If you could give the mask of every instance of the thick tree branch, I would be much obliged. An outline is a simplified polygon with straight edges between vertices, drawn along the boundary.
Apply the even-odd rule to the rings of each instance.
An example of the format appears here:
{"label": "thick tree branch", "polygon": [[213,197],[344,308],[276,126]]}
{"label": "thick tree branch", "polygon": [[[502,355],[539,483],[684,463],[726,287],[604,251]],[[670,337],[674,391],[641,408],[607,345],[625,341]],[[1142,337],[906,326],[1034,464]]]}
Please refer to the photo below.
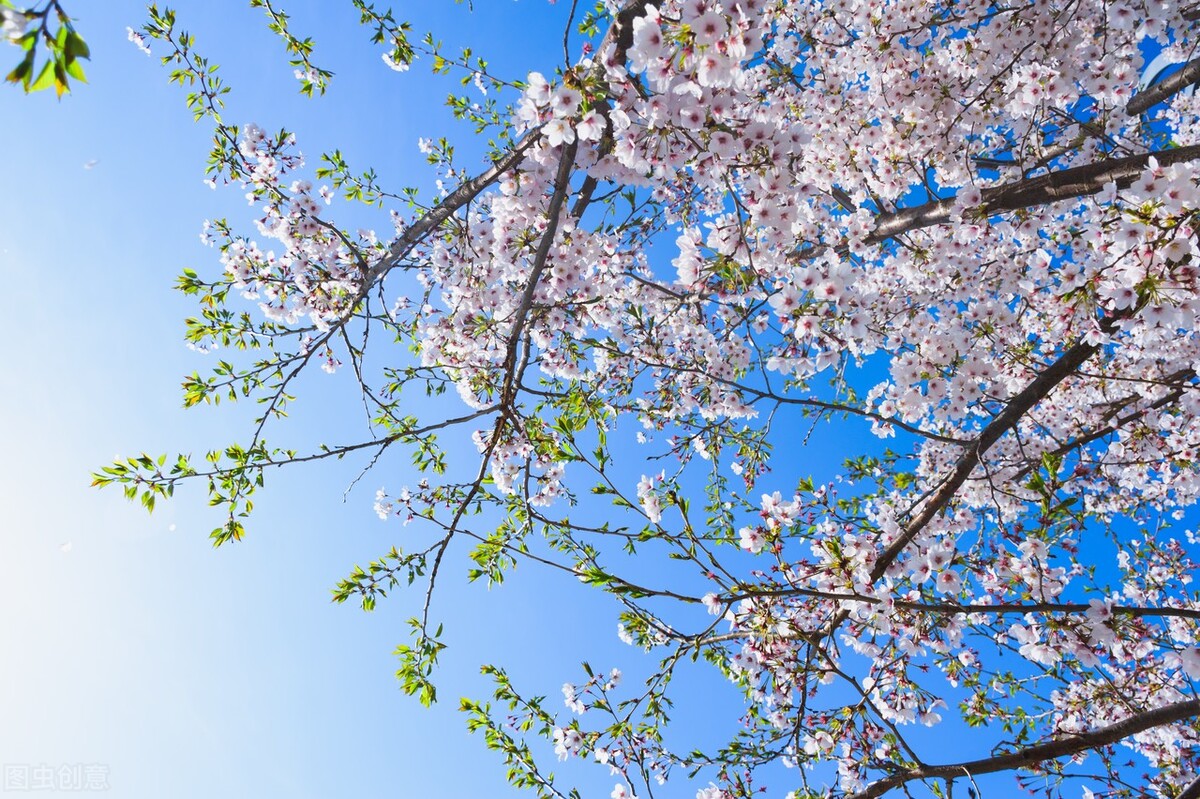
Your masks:
{"label": "thick tree branch", "polygon": [[988,213],[1026,208],[1098,193],[1109,182],[1115,183],[1121,188],[1127,187],[1142,174],[1152,156],[1163,167],[1200,158],[1200,146],[1194,145],[1151,152],[1120,158],[1103,160],[1070,169],[1054,171],[1044,175],[984,190],[982,201]]}
{"label": "thick tree branch", "polygon": [[1194,59],[1186,64],[1178,71],[1169,76],[1162,81],[1149,87],[1131,98],[1126,107],[1126,112],[1131,116],[1135,116],[1148,110],[1155,105],[1186,89],[1200,81],[1200,59]]}
{"label": "thick tree branch", "polygon": [[[361,290],[362,296],[382,277],[411,253],[415,247],[455,213],[489,187],[505,173],[520,164],[526,153],[541,137],[540,128],[529,131],[504,157],[493,163],[492,167],[456,187],[440,203],[402,232],[390,245],[388,254],[365,276]],[[606,41],[615,41],[614,58],[623,63],[628,48],[632,43],[632,20],[643,12],[651,0],[634,0],[623,7],[616,17],[606,36]],[[602,65],[597,65],[595,70],[603,70]]]}
{"label": "thick tree branch", "polygon": [[646,8],[650,4],[650,0],[634,0],[624,7],[616,16],[610,32],[615,35],[616,45],[613,55],[614,63],[623,64],[626,59],[626,54],[633,42],[633,22],[635,18],[643,14]]}
{"label": "thick tree branch", "polygon": [[[1082,434],[1048,451],[1048,455],[1066,455],[1095,441],[1118,432],[1127,425],[1140,419],[1151,412],[1174,404],[1182,397],[1184,390],[1195,387],[1191,384],[1181,384],[1172,389],[1168,394],[1148,405],[1118,418],[1093,430]],[[1143,398],[1141,395],[1134,395],[1119,402],[1115,407],[1114,414]],[[1195,371],[1188,369],[1175,374],[1171,379],[1189,380],[1195,378]],[[1015,474],[1014,480],[1020,480],[1032,472],[1037,467],[1032,463]]]}
{"label": "thick tree branch", "polygon": [[1141,732],[1193,718],[1200,714],[1200,700],[1192,699],[1153,709],[1099,729],[1030,746],[1013,752],[978,760],[943,765],[921,766],[882,779],[846,799],[872,799],[914,780],[960,777],[965,773],[970,776],[1033,767],[1044,762],[1109,745]]}
{"label": "thick tree branch", "polygon": [[[1034,207],[1099,193],[1109,182],[1126,189],[1142,172],[1152,156],[1162,166],[1200,159],[1200,144],[1125,157],[1104,160],[982,190],[981,208],[984,213],[991,214]],[[949,222],[956,200],[952,197],[878,216],[872,232],[864,241],[868,244],[877,244],[909,232]],[[829,249],[824,245],[807,247],[793,255],[793,259],[803,261],[816,257]]]}
{"label": "thick tree branch", "polygon": [[516,167],[523,159],[526,153],[540,137],[540,129],[535,129],[526,134],[509,153],[494,163],[491,168],[460,184],[437,205],[403,231],[390,245],[388,255],[379,261],[365,277],[361,291],[363,295],[382,277],[411,253],[414,248],[456,212],[485,190],[506,172]]}
{"label": "thick tree branch", "polygon": [[505,379],[500,402],[505,406],[510,405],[517,375],[516,360],[519,344],[537,288],[555,239],[563,206],[570,187],[570,175],[574,165],[577,152],[577,141],[564,146],[557,172],[552,194],[547,210],[547,226],[540,241],[530,269],[530,274],[519,305],[515,310],[504,363]]}
{"label": "thick tree branch", "polygon": [[[975,442],[963,452],[953,470],[930,497],[926,499],[920,512],[910,520],[899,537],[881,553],[871,573],[871,582],[877,581],[908,545],[931,520],[944,509],[980,462],[983,454],[1007,432],[1038,402],[1049,394],[1055,387],[1072,374],[1099,349],[1099,345],[1078,343],[1065,351],[1056,362],[1042,372],[1018,394],[1009,401],[1005,407],[983,430]],[[1102,328],[1111,328],[1113,319],[1102,324]]]}
{"label": "thick tree branch", "polygon": [[1175,799],[1200,799],[1200,777],[1187,786]]}
{"label": "thick tree branch", "polygon": [[[1040,614],[1059,613],[1085,613],[1091,608],[1090,604],[1038,602],[1014,603],[974,604],[965,605],[947,602],[922,602],[899,599],[888,600],[895,608],[908,611],[944,615],[987,614],[1002,615],[1036,613]],[[732,603],[745,599],[799,596],[847,602],[858,602],[874,605],[883,605],[885,600],[871,596],[798,588],[740,590],[719,598],[721,602]],[[1115,605],[1108,609],[1115,615],[1135,617],[1174,617],[1200,620],[1200,609],[1188,608]]]}

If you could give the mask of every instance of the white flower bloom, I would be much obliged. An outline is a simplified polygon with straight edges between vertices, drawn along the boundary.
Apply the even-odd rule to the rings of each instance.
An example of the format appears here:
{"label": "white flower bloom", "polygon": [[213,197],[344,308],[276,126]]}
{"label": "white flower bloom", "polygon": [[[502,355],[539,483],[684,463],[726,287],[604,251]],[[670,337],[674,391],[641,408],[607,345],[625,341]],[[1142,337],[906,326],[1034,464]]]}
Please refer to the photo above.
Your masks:
{"label": "white flower bloom", "polygon": [[740,546],[744,549],[754,554],[761,552],[766,542],[763,533],[756,528],[748,527],[743,527],[739,532]]}
{"label": "white flower bloom", "polygon": [[[130,42],[134,43],[137,48],[148,56],[152,54],[151,50],[148,45],[144,36],[130,27],[127,27],[127,37]],[[0,13],[3,13],[4,9],[0,9]]]}
{"label": "white flower bloom", "polygon": [[398,72],[404,72],[408,70],[410,65],[406,62],[401,60],[397,60],[392,53],[382,53],[382,61],[391,69]]}
{"label": "white flower bloom", "polygon": [[29,19],[25,13],[16,9],[0,7],[0,35],[11,41],[16,41],[25,34]]}
{"label": "white flower bloom", "polygon": [[576,125],[576,133],[581,141],[597,141],[602,137],[604,129],[604,118],[594,110],[588,110],[580,119]]}
{"label": "white flower bloom", "polygon": [[1181,667],[1188,676],[1194,678],[1200,678],[1200,648],[1193,647],[1183,650],[1180,654]]}
{"label": "white flower bloom", "polygon": [[543,129],[544,134],[546,135],[547,141],[551,146],[558,146],[562,144],[569,144],[575,140],[575,132],[567,120],[560,118],[555,118],[547,122]]}

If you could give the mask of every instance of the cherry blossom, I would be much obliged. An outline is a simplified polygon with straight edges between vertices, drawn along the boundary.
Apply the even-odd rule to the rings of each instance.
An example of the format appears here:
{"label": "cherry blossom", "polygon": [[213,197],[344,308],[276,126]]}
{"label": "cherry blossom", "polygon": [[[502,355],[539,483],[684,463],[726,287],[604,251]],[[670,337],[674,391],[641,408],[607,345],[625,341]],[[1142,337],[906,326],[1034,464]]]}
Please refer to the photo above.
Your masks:
{"label": "cherry blossom", "polygon": [[[430,592],[400,668],[405,690],[426,696],[440,643],[429,600],[452,540],[471,543],[470,578],[499,582],[522,560],[571,574],[619,602],[621,640],[661,656],[656,674],[635,691],[612,669],[563,686],[566,723],[492,673],[516,716],[501,724],[472,704],[474,721],[527,785],[549,785],[513,735],[542,728],[558,758],[588,757],[616,776],[615,799],[698,770],[697,799],[750,796],[770,764],[788,767],[779,794],[865,798],[1006,772],[1144,796],[1175,796],[1200,786],[1200,608],[1195,591],[1195,504],[1200,495],[1200,268],[1200,102],[1179,92],[1200,77],[1195,10],[1170,2],[915,3],[908,0],[631,0],[609,3],[574,66],[525,74],[497,126],[511,143],[473,178],[432,138],[420,147],[441,170],[441,195],[416,213],[398,208],[394,234],[343,231],[329,191],[314,188],[292,136],[246,125],[233,136],[228,173],[249,194],[255,238],[213,227],[227,286],[267,320],[253,331],[291,369],[315,360],[361,383],[375,437],[310,457],[372,452],[373,466],[404,445],[425,476],[417,486],[375,496],[376,513],[418,523],[430,540],[356,571],[334,594],[367,605],[401,579],[426,579]],[[716,752],[676,751],[667,723],[672,674],[693,659],[709,662],[744,696],[746,715]],[[268,467],[305,458],[267,449],[256,439],[207,472],[186,462],[168,475],[136,463],[99,479],[161,487],[203,475],[223,501],[249,490]],[[1000,729],[960,764],[920,745],[919,727]],[[409,348],[382,367],[369,360],[350,334],[380,327]],[[653,585],[621,558],[666,553],[691,569],[691,582],[664,571]],[[1177,54],[1182,77],[1137,88],[1145,53]],[[845,457],[838,475],[810,477],[809,436]],[[454,400],[416,420],[400,399],[407,389]],[[446,427],[469,430],[477,458],[464,460],[435,439]],[[275,410],[290,382],[242,378]],[[233,380],[222,372],[193,388],[198,401]],[[199,341],[234,335],[218,325],[195,332]],[[842,425],[833,441],[820,431],[826,419]],[[303,350],[281,342],[304,329]]]}

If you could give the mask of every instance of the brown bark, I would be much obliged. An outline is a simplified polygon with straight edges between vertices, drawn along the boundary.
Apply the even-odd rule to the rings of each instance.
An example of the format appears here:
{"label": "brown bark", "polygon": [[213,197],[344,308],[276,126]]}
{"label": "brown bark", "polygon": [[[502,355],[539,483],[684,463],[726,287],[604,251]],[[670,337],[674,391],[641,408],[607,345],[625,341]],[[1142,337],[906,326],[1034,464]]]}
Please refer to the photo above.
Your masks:
{"label": "brown bark", "polygon": [[872,799],[914,780],[969,776],[1033,767],[1051,760],[1102,747],[1147,730],[1191,719],[1200,714],[1200,700],[1193,699],[1179,702],[1144,712],[1111,725],[1076,735],[1048,741],[1023,748],[1016,751],[978,760],[942,765],[921,766],[878,780],[859,793],[851,795],[846,799]]}
{"label": "brown bark", "polygon": [[[1120,188],[1126,188],[1138,178],[1152,156],[1163,166],[1200,159],[1200,144],[1117,158],[1113,158],[1017,181],[983,190],[981,207],[986,215],[1029,208],[1099,193],[1107,183],[1113,182]],[[866,239],[867,244],[876,244],[913,231],[949,222],[954,206],[954,197],[878,215],[872,232]],[[792,255],[792,259],[804,261],[815,257],[828,250],[828,246],[810,246]]]}

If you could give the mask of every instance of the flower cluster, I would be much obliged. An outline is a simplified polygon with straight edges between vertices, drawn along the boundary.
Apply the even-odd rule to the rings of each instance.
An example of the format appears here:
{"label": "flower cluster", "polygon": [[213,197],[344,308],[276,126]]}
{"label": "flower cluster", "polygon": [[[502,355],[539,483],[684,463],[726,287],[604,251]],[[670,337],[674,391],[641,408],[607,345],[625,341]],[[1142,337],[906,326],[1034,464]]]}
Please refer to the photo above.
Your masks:
{"label": "flower cluster", "polygon": [[[1200,147],[1200,102],[1164,93],[1166,111],[1137,108],[1135,67],[1146,51],[1194,52],[1198,22],[1178,3],[1039,0],[1022,6],[906,0],[663,0],[606,4],[616,19],[579,62],[553,79],[529,72],[511,115],[521,141],[477,182],[465,182],[387,248],[367,235],[353,241],[325,220],[310,183],[284,177],[300,165],[289,138],[246,127],[238,145],[262,237],[277,242],[279,254],[238,238],[222,246],[228,278],[273,320],[331,330],[376,288],[383,297],[402,264],[423,296],[397,304],[387,319],[419,359],[407,371],[388,369],[389,390],[409,380],[459,394],[482,464],[473,481],[428,480],[396,497],[377,496],[378,514],[431,521],[449,540],[486,506],[504,517],[494,532],[474,530],[476,573],[496,580],[511,559],[547,560],[621,597],[625,641],[675,649],[634,709],[650,720],[639,727],[618,719],[600,731],[544,720],[559,758],[590,755],[622,780],[612,796],[632,795],[635,775],[662,778],[689,758],[670,754],[656,731],[675,661],[703,654],[746,693],[747,713],[737,746],[706,762],[727,764],[697,799],[750,795],[751,778],[727,763],[781,760],[804,769],[830,761],[828,795],[857,796],[882,778],[897,786],[928,777],[907,735],[950,717],[1012,731],[1014,747],[1044,740],[1083,742],[1063,755],[1084,758],[1098,729],[1124,722],[1121,743],[1155,770],[1148,791],[1175,796],[1200,777],[1200,729],[1186,705],[1200,676],[1200,604],[1194,590],[1195,536],[1172,533],[1200,499]],[[600,566],[613,539],[632,551],[651,538],[694,569],[701,591],[622,580]],[[799,447],[829,417],[847,418],[845,473],[820,485],[805,477]],[[414,444],[420,466],[440,475],[446,464],[422,430],[372,395],[388,438]],[[563,686],[566,708],[594,720],[619,674]],[[698,618],[691,632],[646,600],[681,599]],[[627,427],[641,428],[643,463],[615,443]],[[1105,754],[1099,778],[1116,791],[1124,766]],[[531,554],[532,531],[545,530],[548,552]],[[435,161],[447,148],[423,142]],[[588,490],[612,506],[579,499]]]}

